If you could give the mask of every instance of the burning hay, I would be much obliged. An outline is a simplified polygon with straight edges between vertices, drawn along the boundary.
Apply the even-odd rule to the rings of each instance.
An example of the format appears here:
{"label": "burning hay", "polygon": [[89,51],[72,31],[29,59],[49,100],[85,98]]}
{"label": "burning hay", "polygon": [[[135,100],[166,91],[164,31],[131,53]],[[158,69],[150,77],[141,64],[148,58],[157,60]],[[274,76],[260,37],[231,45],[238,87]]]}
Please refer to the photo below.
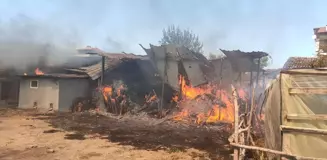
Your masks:
{"label": "burning hay", "polygon": [[[183,121],[192,122],[198,124],[207,124],[219,122],[225,122],[230,123],[234,121],[234,110],[233,101],[230,95],[226,90],[222,90],[219,85],[213,84],[209,84],[199,87],[192,87],[191,85],[187,85],[184,77],[180,76],[181,94],[181,101],[179,101],[177,106],[180,111],[174,116],[174,120],[179,121]],[[244,91],[239,89],[239,93],[244,99]]]}
{"label": "burning hay", "polygon": [[104,86],[102,89],[102,94],[104,98],[104,102],[107,110],[108,112],[117,114],[122,115],[122,114],[127,112],[127,109],[129,100],[126,94],[127,86],[125,85],[120,81],[116,81],[112,86]]}
{"label": "burning hay", "polygon": [[[122,81],[116,81],[113,85],[109,86],[110,85],[105,86],[100,89],[102,95],[104,99],[105,105],[108,112],[118,115],[122,115],[127,113],[136,114],[144,113],[148,115],[153,115],[156,117],[165,117],[164,120],[171,120],[177,122],[183,122],[189,124],[203,125],[208,124],[231,124],[234,120],[234,107],[233,100],[230,93],[226,90],[221,89],[218,84],[208,84],[197,87],[193,87],[189,84],[187,84],[184,76],[179,76],[179,83],[181,87],[181,93],[172,95],[169,106],[166,106],[162,109],[158,108],[161,100],[154,90],[144,96],[144,103],[140,105],[131,102],[131,101],[127,94],[128,88]],[[241,96],[240,101],[245,101],[245,92],[240,89],[237,93]]]}

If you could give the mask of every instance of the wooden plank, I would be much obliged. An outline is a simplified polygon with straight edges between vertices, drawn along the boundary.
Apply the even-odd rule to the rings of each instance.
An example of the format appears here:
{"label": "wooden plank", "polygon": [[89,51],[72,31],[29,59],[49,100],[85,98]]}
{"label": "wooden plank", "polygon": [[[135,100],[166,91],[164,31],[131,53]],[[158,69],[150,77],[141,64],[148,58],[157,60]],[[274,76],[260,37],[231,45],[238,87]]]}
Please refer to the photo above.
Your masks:
{"label": "wooden plank", "polygon": [[323,71],[311,71],[307,69],[306,68],[303,72],[303,68],[302,71],[296,70],[291,71],[293,70],[281,70],[280,74],[281,73],[284,74],[288,74],[303,75],[326,75],[327,72],[325,70]]}
{"label": "wooden plank", "polygon": [[[235,143],[239,143],[238,142],[239,137],[238,139],[239,130],[238,132],[239,122],[239,112],[238,97],[237,92],[234,86],[232,84],[231,87],[233,92],[234,104],[234,128],[235,140],[234,138]],[[239,158],[239,150],[236,148],[234,148],[234,154],[233,158],[234,160],[238,160]]]}
{"label": "wooden plank", "polygon": [[281,151],[273,150],[265,148],[255,146],[251,146],[243,145],[235,143],[230,143],[230,145],[235,147],[247,149],[259,151],[267,152],[269,153],[281,155],[283,157],[285,157],[290,159],[294,159],[294,158],[298,160],[327,160],[327,159],[323,158],[306,157],[295,155],[289,154]]}
{"label": "wooden plank", "polygon": [[324,120],[322,121],[327,120],[327,115],[320,114],[316,115],[312,114],[287,114],[286,119],[289,120]]}
{"label": "wooden plank", "polygon": [[289,88],[289,94],[327,94],[327,88]]}
{"label": "wooden plank", "polygon": [[323,129],[316,129],[308,128],[298,127],[294,127],[282,125],[280,127],[282,132],[298,132],[302,133],[317,134],[322,134],[327,135],[327,130]]}

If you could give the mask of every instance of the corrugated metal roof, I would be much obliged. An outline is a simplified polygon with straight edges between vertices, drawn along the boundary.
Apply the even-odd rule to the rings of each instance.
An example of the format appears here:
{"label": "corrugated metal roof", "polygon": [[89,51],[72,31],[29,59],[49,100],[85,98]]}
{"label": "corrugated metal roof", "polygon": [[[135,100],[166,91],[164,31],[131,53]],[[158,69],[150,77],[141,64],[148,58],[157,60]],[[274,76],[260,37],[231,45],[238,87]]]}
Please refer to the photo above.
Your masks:
{"label": "corrugated metal roof", "polygon": [[[268,54],[264,52],[259,51],[249,52],[245,52],[238,50],[229,51],[221,49],[220,49],[226,56],[228,60],[231,64],[234,70],[238,72],[244,72],[257,71],[257,64],[254,63],[253,59],[257,58],[261,58],[267,56],[268,56]],[[261,70],[263,70],[262,67]]]}
{"label": "corrugated metal roof", "polygon": [[[109,53],[111,54],[105,53],[100,53],[97,55],[105,56],[105,69],[106,71],[114,69],[117,66],[122,62],[124,61],[134,59],[145,60],[149,59],[145,56],[135,55],[134,54],[118,53]],[[82,73],[86,73],[92,80],[94,80],[100,77],[102,69],[102,61],[90,66],[78,68],[76,69],[68,69],[66,70],[73,71]]]}
{"label": "corrugated metal roof", "polygon": [[88,78],[88,76],[86,75],[70,74],[54,73],[53,74],[49,74],[37,75],[33,74],[35,75],[20,75],[20,77],[38,77],[43,78],[41,77],[46,78]]}
{"label": "corrugated metal roof", "polygon": [[172,44],[157,46],[150,44],[150,48],[148,49],[144,48],[141,44],[141,47],[144,49],[148,56],[153,57],[153,56],[157,56],[156,59],[164,59],[167,54],[167,58],[175,60],[188,60],[203,61],[207,62],[208,61],[205,56],[200,53],[197,53],[190,50],[185,47],[181,46],[174,45]]}
{"label": "corrugated metal roof", "polygon": [[244,57],[257,58],[261,58],[269,55],[269,54],[265,52],[259,51],[246,52],[238,50],[227,51],[227,50],[220,49],[227,57],[230,56],[244,58]]}
{"label": "corrugated metal roof", "polygon": [[314,63],[317,59],[316,57],[290,57],[286,62],[284,65],[282,70],[297,69],[306,69],[315,68],[313,67]]}

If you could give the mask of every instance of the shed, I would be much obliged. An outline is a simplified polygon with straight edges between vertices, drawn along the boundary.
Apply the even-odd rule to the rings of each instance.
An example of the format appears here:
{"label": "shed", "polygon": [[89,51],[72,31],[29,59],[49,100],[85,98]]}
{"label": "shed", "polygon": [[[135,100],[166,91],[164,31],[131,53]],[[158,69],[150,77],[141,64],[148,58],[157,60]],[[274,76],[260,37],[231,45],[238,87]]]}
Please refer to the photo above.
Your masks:
{"label": "shed", "polygon": [[[229,87],[230,82],[242,82],[240,83],[247,82],[252,83],[252,80],[258,76],[260,77],[260,73],[264,71],[262,68],[258,68],[258,64],[255,63],[255,59],[260,59],[260,58],[268,56],[269,55],[265,52],[260,51],[246,52],[238,50],[227,51],[227,50],[220,49],[224,55],[226,56],[210,60],[215,70],[216,79],[214,80],[219,80],[222,87],[223,86],[227,86]],[[253,71],[257,72],[258,71],[257,75],[252,76],[251,72],[253,72]]]}
{"label": "shed", "polygon": [[[286,63],[278,78],[273,80],[265,92],[265,99],[263,105],[265,112],[265,143],[267,148],[278,150],[291,154],[299,156],[319,158],[327,158],[327,135],[327,121],[327,69],[318,69],[312,68],[313,61],[305,59],[295,58],[298,60],[294,62],[294,58],[290,58]],[[303,60],[299,66],[300,60]]]}
{"label": "shed", "polygon": [[[139,104],[143,103],[144,99],[144,95],[154,90],[158,91],[157,90],[158,86],[161,86],[161,80],[151,62],[147,56],[137,55],[129,53],[105,53],[103,52],[94,54],[104,57],[104,70],[103,85],[115,86],[115,82],[121,82],[126,85],[128,94],[130,99],[134,102]],[[88,75],[92,80],[100,80],[102,72],[102,61],[93,65],[89,66],[72,69],[67,69],[67,70],[84,74]],[[171,97],[170,95],[169,101]]]}
{"label": "shed", "polygon": [[69,111],[73,101],[79,97],[88,97],[90,93],[90,82],[89,77],[85,75],[65,74],[45,74],[43,75],[26,75],[20,76],[19,106],[19,108],[32,108],[36,103],[37,108],[41,109],[48,110],[51,103],[54,110],[63,111]]}

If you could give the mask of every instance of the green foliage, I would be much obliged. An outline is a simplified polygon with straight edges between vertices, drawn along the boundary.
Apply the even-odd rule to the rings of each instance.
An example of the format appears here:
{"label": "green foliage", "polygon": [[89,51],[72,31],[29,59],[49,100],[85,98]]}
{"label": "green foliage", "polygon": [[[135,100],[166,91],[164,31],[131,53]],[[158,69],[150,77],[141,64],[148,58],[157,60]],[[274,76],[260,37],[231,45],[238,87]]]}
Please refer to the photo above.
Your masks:
{"label": "green foliage", "polygon": [[[266,67],[270,65],[271,57],[269,56],[265,56],[267,57],[262,57],[260,60],[260,67],[262,68]],[[256,58],[255,63],[256,64],[258,64],[258,60]]]}
{"label": "green foliage", "polygon": [[199,37],[190,30],[189,29],[183,30],[178,27],[172,25],[167,28],[168,29],[163,29],[163,36],[161,40],[158,42],[162,45],[171,44],[180,45],[185,47],[195,52],[202,53],[203,53],[203,49],[202,51],[203,45],[201,41],[200,43]]}

